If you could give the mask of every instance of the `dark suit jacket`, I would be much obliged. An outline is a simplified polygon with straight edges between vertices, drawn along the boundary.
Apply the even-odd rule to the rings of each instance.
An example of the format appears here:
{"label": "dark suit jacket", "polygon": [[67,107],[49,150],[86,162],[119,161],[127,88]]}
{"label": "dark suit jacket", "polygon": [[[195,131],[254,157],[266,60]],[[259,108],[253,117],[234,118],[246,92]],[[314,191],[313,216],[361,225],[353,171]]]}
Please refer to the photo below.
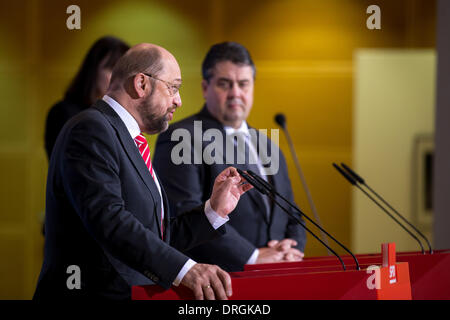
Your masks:
{"label": "dark suit jacket", "polygon": [[77,114],[83,111],[89,107],[89,106],[73,102],[69,100],[65,99],[55,104],[48,112],[45,127],[45,148],[47,153],[48,159],[50,159],[53,148],[57,138],[62,128],[67,121]]}
{"label": "dark suit jacket", "polygon": [[[159,225],[161,209],[160,195],[140,153],[122,120],[106,102],[99,100],[94,106],[72,118],[64,127],[56,142],[48,173],[45,222],[46,234],[44,261],[34,298],[89,297],[100,297],[118,299],[130,298],[131,286],[155,283],[168,289],[189,257],[176,249],[184,250],[224,233],[224,227],[215,230],[206,218],[201,203],[189,212],[171,221],[166,194],[162,189],[165,211],[165,233],[162,241]],[[66,269],[71,265],[77,265],[81,271],[81,289],[68,290],[66,283],[69,276]]]}
{"label": "dark suit jacket", "polygon": [[[229,216],[230,220],[227,224],[227,233],[219,238],[194,248],[186,253],[199,262],[217,264],[228,271],[236,271],[241,270],[256,248],[267,246],[267,242],[273,239],[280,240],[286,238],[291,238],[297,240],[299,249],[303,252],[306,241],[305,230],[278,207],[274,205],[269,218],[265,212],[262,196],[253,188],[242,196],[236,208]],[[152,164],[160,174],[162,182],[168,195],[172,214],[197,206],[210,197],[214,180],[219,173],[229,165],[216,163],[209,165],[203,162],[199,164],[185,164],[175,165],[171,159],[172,148],[180,142],[171,140],[172,131],[183,128],[189,131],[191,135],[192,154],[194,150],[194,121],[202,121],[202,127],[203,131],[213,128],[221,131],[225,138],[226,134],[222,124],[212,117],[205,106],[201,112],[171,125],[167,131],[159,135]],[[294,202],[285,160],[280,150],[280,165],[278,173],[272,177],[272,182],[279,193]],[[205,148],[210,142],[202,142],[202,153]],[[233,165],[244,170],[244,165]]]}

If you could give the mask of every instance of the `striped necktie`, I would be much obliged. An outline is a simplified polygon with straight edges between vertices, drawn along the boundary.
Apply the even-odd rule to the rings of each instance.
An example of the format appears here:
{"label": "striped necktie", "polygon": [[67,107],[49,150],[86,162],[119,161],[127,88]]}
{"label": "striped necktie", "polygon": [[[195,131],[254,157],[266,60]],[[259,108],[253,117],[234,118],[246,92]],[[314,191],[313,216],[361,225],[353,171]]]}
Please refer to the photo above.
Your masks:
{"label": "striped necktie", "polygon": [[149,147],[145,136],[141,133],[134,139],[137,145],[141,155],[143,158],[146,164],[147,168],[148,168],[153,179],[155,180],[155,177],[153,171],[151,160]]}
{"label": "striped necktie", "polygon": [[[150,152],[149,147],[147,141],[145,137],[141,132],[134,140],[136,143],[140,153],[143,158],[148,169],[156,185],[158,185],[152,166]],[[161,207],[161,221],[160,223],[161,233],[163,237],[163,229],[164,231],[163,223],[163,219],[162,204]]]}

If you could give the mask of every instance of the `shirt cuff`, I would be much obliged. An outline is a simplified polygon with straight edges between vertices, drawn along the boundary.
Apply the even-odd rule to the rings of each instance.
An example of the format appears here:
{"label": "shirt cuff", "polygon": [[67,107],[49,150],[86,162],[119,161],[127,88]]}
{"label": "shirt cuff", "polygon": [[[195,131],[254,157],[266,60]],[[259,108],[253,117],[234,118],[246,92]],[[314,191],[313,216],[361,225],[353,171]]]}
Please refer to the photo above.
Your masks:
{"label": "shirt cuff", "polygon": [[208,199],[205,204],[205,214],[208,220],[214,229],[217,229],[230,220],[228,216],[224,218],[219,215],[219,214],[212,209],[210,204],[210,200]]}
{"label": "shirt cuff", "polygon": [[246,264],[256,264],[257,259],[259,254],[259,250],[257,249],[255,249],[253,253],[250,257]]}
{"label": "shirt cuff", "polygon": [[189,259],[184,265],[173,282],[174,287],[175,286],[179,286],[179,285],[181,282],[186,273],[197,263],[191,259]]}

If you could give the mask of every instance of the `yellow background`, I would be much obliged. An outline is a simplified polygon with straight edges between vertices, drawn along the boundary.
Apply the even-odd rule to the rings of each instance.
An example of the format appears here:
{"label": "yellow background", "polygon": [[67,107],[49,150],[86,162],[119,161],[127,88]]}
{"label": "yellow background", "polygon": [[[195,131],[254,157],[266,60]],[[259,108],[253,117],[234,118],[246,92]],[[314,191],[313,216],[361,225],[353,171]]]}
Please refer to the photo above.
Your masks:
{"label": "yellow background", "polygon": [[[151,42],[164,46],[176,56],[181,66],[183,78],[182,98],[183,106],[174,117],[176,121],[199,110],[203,102],[200,89],[200,63],[212,43],[228,40],[242,42],[250,51],[257,67],[254,108],[248,122],[256,128],[277,128],[272,119],[277,112],[284,112],[311,192],[324,226],[344,243],[353,248],[351,229],[351,189],[331,167],[331,162],[345,162],[351,165],[352,153],[353,53],[356,48],[435,48],[436,1],[418,0],[375,1],[381,8],[382,30],[367,30],[366,25],[366,9],[374,1],[352,0],[258,0],[200,0],[122,1],[22,0],[0,2],[0,259],[0,299],[27,299],[32,297],[42,261],[43,239],[40,230],[45,208],[45,185],[47,162],[43,146],[43,131],[46,114],[50,107],[60,99],[90,46],[98,37],[109,34],[122,38],[132,45],[141,42]],[[286,156],[297,202],[306,212],[310,212],[301,184],[291,160],[284,136],[280,133],[280,145]],[[81,9],[81,30],[67,30],[66,25],[66,7],[76,3]],[[305,252],[309,256],[327,254],[310,236]]]}
{"label": "yellow background", "polygon": [[[419,217],[419,210],[423,210],[419,201],[423,186],[415,179],[422,174],[416,165],[418,158],[413,150],[418,147],[415,139],[425,136],[434,137],[434,112],[436,68],[436,55],[434,50],[424,49],[362,49],[356,51],[354,57],[355,70],[353,117],[353,135],[352,150],[353,168],[363,176],[369,186],[375,190],[432,241],[431,224],[422,223]],[[397,251],[420,251],[420,244],[385,214],[357,188],[352,189],[352,247],[357,252],[380,252],[380,243],[395,242]],[[424,241],[424,251],[429,249]]]}

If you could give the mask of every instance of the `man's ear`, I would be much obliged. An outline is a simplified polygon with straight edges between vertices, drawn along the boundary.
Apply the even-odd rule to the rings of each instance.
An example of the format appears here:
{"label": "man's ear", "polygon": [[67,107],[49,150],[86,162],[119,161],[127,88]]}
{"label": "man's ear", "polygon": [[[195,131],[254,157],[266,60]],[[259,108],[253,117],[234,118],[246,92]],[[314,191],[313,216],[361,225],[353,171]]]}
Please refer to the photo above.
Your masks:
{"label": "man's ear", "polygon": [[145,95],[149,88],[148,87],[150,86],[150,82],[145,78],[147,78],[144,74],[140,73],[139,73],[133,77],[133,88],[136,94],[139,98],[141,98]]}
{"label": "man's ear", "polygon": [[206,99],[206,92],[209,84],[207,80],[203,79],[201,83],[203,97]]}

